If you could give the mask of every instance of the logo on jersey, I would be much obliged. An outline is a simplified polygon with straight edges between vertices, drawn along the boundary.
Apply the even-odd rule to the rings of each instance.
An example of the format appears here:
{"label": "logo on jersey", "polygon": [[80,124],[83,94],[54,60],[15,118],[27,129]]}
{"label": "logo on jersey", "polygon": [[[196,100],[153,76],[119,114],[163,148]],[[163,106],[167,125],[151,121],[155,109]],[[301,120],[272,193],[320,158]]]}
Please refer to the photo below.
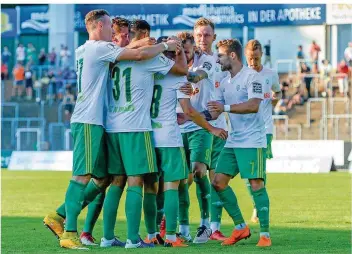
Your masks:
{"label": "logo on jersey", "polygon": [[200,92],[199,88],[198,87],[194,89],[192,95],[195,95]]}
{"label": "logo on jersey", "polygon": [[221,82],[217,81],[215,83],[215,88],[219,88],[220,87],[220,83]]}
{"label": "logo on jersey", "polygon": [[240,85],[237,85],[236,88],[237,91],[241,90],[240,89]]}
{"label": "logo on jersey", "polygon": [[266,80],[266,84],[268,85],[269,84],[269,80],[267,78]]}
{"label": "logo on jersey", "polygon": [[264,98],[266,99],[270,99],[270,93],[264,93]]}
{"label": "logo on jersey", "polygon": [[204,68],[208,70],[209,72],[212,67],[212,64],[208,62],[204,62],[202,68]]}
{"label": "logo on jersey", "polygon": [[262,84],[254,82],[253,84],[252,82],[253,92],[254,93],[260,93],[264,92],[262,90]]}
{"label": "logo on jersey", "polygon": [[107,46],[110,50],[117,50],[118,47],[114,44],[112,43],[108,43]]}

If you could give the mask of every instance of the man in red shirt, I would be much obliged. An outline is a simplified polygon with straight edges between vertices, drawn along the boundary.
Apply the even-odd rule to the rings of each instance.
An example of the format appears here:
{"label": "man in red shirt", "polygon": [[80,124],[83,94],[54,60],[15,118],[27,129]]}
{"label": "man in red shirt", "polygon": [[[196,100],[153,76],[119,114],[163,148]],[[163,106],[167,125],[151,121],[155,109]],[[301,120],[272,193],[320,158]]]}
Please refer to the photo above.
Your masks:
{"label": "man in red shirt", "polygon": [[313,63],[313,73],[317,73],[318,71],[318,66],[319,54],[321,50],[320,46],[314,41],[312,41],[312,44],[310,49],[310,53],[311,59]]}
{"label": "man in red shirt", "polygon": [[348,82],[349,72],[349,68],[345,60],[341,60],[341,61],[338,65],[337,69],[338,77],[338,81],[339,91],[341,95],[345,92],[348,92]]}

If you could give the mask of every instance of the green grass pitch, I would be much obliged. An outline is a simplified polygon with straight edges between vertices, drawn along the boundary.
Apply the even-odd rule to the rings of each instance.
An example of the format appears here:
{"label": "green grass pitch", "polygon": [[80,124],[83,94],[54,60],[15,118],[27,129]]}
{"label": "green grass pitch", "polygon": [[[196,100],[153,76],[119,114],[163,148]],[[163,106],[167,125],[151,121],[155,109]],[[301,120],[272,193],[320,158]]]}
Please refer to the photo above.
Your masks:
{"label": "green grass pitch", "polygon": [[[258,239],[259,231],[259,226],[249,223],[252,233],[252,238],[239,242],[236,246],[222,247],[219,242],[211,241],[203,245],[196,245],[192,244],[187,248],[179,249],[158,247],[154,249],[145,249],[127,250],[118,248],[102,249],[98,247],[91,248],[90,253],[198,253],[202,252],[215,253],[290,253],[294,254],[309,253],[334,253],[338,254],[351,253],[351,176],[347,173],[332,173],[328,174],[268,174],[268,189],[271,206],[271,234],[273,246],[267,249],[258,249],[255,245]],[[2,170],[2,210],[1,241],[2,253],[71,253],[84,251],[66,250],[60,248],[57,240],[42,224],[43,217],[62,203],[70,176],[70,172],[31,172]],[[237,195],[242,212],[246,219],[250,219],[252,208],[251,200],[245,188],[245,183],[237,177],[230,183]],[[199,220],[199,209],[195,194],[194,184],[191,188],[191,228],[193,237]],[[124,213],[125,196],[123,195],[118,213],[118,220],[115,232],[125,241],[126,235],[126,225]],[[233,228],[232,222],[224,210],[222,230],[228,236]],[[98,240],[102,235],[102,219],[101,215],[94,230],[94,235]],[[79,219],[79,227],[82,228],[86,212],[84,209]],[[143,238],[145,235],[145,226],[142,220],[140,231]]]}

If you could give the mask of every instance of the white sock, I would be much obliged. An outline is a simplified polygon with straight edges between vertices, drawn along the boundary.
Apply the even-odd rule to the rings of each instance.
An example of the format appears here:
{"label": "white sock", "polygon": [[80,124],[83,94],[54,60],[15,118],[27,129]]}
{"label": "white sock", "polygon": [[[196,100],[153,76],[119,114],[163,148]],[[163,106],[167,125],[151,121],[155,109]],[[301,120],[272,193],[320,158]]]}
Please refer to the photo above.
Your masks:
{"label": "white sock", "polygon": [[179,225],[179,229],[181,234],[185,236],[188,236],[190,232],[189,229],[189,225]]}
{"label": "white sock", "polygon": [[220,229],[220,223],[218,222],[211,222],[210,228],[211,228],[213,234],[215,231],[221,230]]}
{"label": "white sock", "polygon": [[154,234],[148,234],[148,239],[151,240],[156,237],[156,233],[152,233]]}
{"label": "white sock", "polygon": [[176,234],[171,235],[167,235],[166,233],[166,239],[170,241],[175,242],[176,240]]}
{"label": "white sock", "polygon": [[204,218],[206,219],[201,219],[201,221],[200,226],[204,225],[205,226],[208,228],[210,228],[210,225],[209,218]]}

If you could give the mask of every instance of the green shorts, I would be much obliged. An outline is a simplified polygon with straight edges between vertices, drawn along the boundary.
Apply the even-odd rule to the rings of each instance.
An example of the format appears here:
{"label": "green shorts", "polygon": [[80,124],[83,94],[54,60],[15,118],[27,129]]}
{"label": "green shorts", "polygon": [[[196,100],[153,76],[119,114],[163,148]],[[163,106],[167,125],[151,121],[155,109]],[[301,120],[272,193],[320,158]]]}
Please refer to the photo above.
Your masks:
{"label": "green shorts", "polygon": [[152,135],[153,135],[153,132],[124,132],[122,133],[107,133],[108,161],[108,173],[111,175],[122,175],[133,176],[151,173],[158,173],[158,169],[156,163],[156,159]]}
{"label": "green shorts", "polygon": [[215,169],[218,162],[219,157],[221,152],[225,145],[226,141],[227,140],[222,140],[221,138],[214,136],[213,139],[212,149],[211,158],[211,164],[210,169]]}
{"label": "green shorts", "polygon": [[267,142],[266,157],[267,159],[271,159],[273,158],[272,149],[271,143],[272,145],[273,134],[266,134]]}
{"label": "green shorts", "polygon": [[191,132],[185,133],[182,134],[184,147],[186,154],[187,163],[191,172],[192,169],[191,163],[196,162],[205,163],[209,169],[211,162],[211,154],[213,139],[213,135],[206,130],[202,129]]}
{"label": "green shorts", "polygon": [[186,179],[188,178],[188,170],[185,152],[183,147],[158,147],[160,148],[155,148],[156,154],[157,163],[160,173],[162,170],[164,178],[164,182],[171,182]]}
{"label": "green shorts", "polygon": [[265,179],[266,175],[266,163],[265,148],[224,148],[221,153],[219,159],[218,163],[216,167],[216,173],[221,173],[229,175],[235,177],[239,172],[242,179],[254,179],[258,178]]}
{"label": "green shorts", "polygon": [[102,126],[90,124],[80,123],[71,123],[71,134],[72,132],[74,146],[73,151],[73,176],[91,175],[97,178],[102,178],[107,176],[106,157],[106,144],[104,138],[104,130]]}

